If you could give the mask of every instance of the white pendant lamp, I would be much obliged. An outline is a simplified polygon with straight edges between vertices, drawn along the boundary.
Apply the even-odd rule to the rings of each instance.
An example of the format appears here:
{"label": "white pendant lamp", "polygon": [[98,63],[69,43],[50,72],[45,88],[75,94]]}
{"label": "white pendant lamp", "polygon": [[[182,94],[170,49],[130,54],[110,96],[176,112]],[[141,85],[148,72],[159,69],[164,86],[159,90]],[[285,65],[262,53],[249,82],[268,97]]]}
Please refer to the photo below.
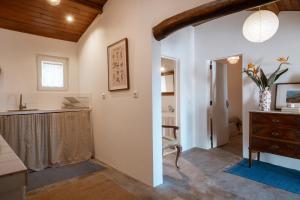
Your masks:
{"label": "white pendant lamp", "polygon": [[279,25],[279,20],[277,16],[277,15],[270,11],[266,10],[259,10],[248,17],[244,23],[243,28],[243,34],[245,38],[251,42],[260,43],[264,42],[268,40],[273,36],[274,36],[278,29]]}
{"label": "white pendant lamp", "polygon": [[240,57],[238,56],[234,56],[227,58],[227,61],[231,64],[237,64],[239,61]]}
{"label": "white pendant lamp", "polygon": [[61,1],[62,0],[47,0],[50,5],[55,6],[59,5]]}

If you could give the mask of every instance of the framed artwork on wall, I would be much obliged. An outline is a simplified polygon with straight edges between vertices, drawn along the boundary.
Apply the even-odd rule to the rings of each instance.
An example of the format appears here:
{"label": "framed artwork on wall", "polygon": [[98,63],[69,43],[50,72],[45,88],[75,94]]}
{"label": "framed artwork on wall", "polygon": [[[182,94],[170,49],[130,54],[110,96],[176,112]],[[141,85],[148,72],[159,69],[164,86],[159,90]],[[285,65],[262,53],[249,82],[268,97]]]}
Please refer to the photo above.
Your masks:
{"label": "framed artwork on wall", "polygon": [[107,47],[108,65],[108,90],[111,91],[128,90],[129,88],[129,72],[128,51],[128,40],[129,39],[125,38]]}
{"label": "framed artwork on wall", "polygon": [[279,110],[284,107],[287,107],[288,104],[293,104],[294,106],[295,107],[300,108],[300,83],[280,83],[276,84],[275,106],[275,110]]}

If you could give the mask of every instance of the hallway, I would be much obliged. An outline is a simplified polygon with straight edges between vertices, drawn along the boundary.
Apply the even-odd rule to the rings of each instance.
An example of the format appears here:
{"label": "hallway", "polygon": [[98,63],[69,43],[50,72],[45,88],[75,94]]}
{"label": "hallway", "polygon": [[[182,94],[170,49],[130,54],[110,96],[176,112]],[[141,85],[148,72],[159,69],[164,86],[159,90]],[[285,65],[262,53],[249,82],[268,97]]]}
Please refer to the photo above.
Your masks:
{"label": "hallway", "polygon": [[243,139],[242,137],[244,136],[241,135],[238,135],[231,137],[228,144],[224,145],[220,147],[218,147],[224,151],[231,153],[234,155],[242,157],[243,151],[243,147],[242,143]]}

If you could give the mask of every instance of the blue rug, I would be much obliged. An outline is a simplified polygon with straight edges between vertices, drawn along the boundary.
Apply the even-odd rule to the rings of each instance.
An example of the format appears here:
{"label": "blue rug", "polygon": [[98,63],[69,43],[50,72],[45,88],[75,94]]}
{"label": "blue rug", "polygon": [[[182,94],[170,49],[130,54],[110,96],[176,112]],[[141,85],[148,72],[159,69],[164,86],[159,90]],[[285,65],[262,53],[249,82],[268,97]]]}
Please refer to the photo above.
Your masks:
{"label": "blue rug", "polygon": [[92,161],[83,161],[85,162],[58,167],[48,168],[41,171],[36,172],[32,172],[28,174],[28,180],[27,191],[31,191],[48,185],[77,177],[86,175],[105,169],[105,167]]}
{"label": "blue rug", "polygon": [[253,180],[257,182],[261,183],[277,188],[298,194],[300,195],[300,171],[290,169],[274,165],[259,161],[253,161],[252,169],[248,167],[248,159],[244,159],[232,167],[226,170],[225,172],[236,175]]}

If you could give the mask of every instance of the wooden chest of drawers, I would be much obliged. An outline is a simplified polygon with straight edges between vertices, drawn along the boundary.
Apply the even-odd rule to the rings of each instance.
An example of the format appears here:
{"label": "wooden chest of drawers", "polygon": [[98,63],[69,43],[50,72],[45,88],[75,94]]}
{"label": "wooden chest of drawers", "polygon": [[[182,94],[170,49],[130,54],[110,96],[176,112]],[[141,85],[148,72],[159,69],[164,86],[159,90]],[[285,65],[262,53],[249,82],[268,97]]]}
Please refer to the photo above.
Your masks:
{"label": "wooden chest of drawers", "polygon": [[264,152],[294,158],[300,159],[300,114],[294,114],[275,112],[250,112],[249,133],[249,168],[252,164],[252,153],[257,151],[258,155],[258,161],[260,158],[260,152]]}

